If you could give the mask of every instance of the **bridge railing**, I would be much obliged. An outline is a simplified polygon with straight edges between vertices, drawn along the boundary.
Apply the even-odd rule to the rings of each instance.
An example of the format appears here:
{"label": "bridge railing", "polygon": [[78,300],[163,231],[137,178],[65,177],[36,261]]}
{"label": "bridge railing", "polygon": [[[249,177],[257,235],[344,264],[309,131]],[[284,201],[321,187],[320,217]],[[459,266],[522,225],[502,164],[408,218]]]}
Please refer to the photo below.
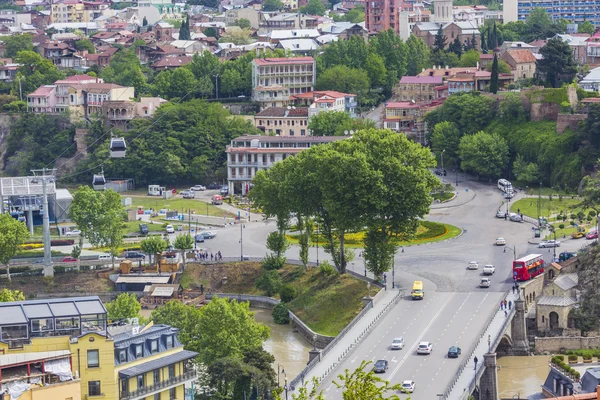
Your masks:
{"label": "bridge railing", "polygon": [[[497,311],[489,316],[486,322],[480,331],[477,340],[472,344],[470,348],[450,382],[443,393],[443,400],[447,399],[450,393],[458,381],[471,359],[480,343],[497,315]],[[512,314],[515,310],[513,307],[510,314],[506,319],[505,323],[512,321]],[[498,335],[498,337],[494,339],[494,344],[491,348],[495,348],[502,335]],[[477,382],[480,376],[475,378],[472,382],[473,384]],[[478,365],[483,372],[483,362]],[[504,297],[505,299],[511,292],[507,291]],[[500,332],[504,332],[503,328]]]}

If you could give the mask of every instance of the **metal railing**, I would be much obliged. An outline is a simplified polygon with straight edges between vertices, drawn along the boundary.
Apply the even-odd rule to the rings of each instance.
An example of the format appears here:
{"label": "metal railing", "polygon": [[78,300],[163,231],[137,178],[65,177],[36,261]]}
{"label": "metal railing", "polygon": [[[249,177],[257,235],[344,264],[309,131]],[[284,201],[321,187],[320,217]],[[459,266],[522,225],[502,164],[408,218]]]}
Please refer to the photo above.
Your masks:
{"label": "metal railing", "polygon": [[121,400],[132,400],[139,397],[146,397],[154,392],[161,390],[167,389],[173,386],[184,382],[185,381],[197,378],[197,373],[194,371],[189,371],[181,375],[177,376],[154,384],[153,385],[145,386],[139,389],[133,391],[127,392],[121,394]]}

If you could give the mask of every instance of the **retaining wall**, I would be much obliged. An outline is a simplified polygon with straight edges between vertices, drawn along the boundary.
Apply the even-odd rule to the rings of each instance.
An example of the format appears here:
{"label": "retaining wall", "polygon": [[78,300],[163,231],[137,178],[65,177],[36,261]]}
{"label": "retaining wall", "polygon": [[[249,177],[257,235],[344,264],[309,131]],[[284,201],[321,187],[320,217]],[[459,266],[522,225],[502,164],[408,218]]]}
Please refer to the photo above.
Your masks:
{"label": "retaining wall", "polygon": [[556,353],[565,350],[590,349],[595,349],[600,348],[600,336],[594,337],[555,337],[535,338],[535,351],[539,353],[545,352]]}

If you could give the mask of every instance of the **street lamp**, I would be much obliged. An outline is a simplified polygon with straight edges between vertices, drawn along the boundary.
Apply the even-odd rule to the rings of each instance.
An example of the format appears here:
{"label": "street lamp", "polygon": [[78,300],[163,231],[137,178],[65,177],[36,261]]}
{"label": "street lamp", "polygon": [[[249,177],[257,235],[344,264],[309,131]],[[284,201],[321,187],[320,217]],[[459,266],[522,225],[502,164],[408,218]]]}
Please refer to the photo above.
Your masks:
{"label": "street lamp", "polygon": [[243,224],[241,221],[241,217],[240,219],[240,257],[241,261],[245,261],[243,259]]}
{"label": "street lamp", "polygon": [[392,260],[392,289],[396,288],[395,287],[395,256]]}
{"label": "street lamp", "polygon": [[287,375],[285,378],[285,384],[284,388],[285,390],[285,394],[286,400],[288,400],[288,386]]}
{"label": "street lamp", "polygon": [[[286,376],[285,370],[284,370],[283,366],[280,366],[279,362],[278,364],[278,374],[277,378],[278,382],[278,386],[280,386],[280,374],[284,374]],[[281,367],[281,371],[280,369]]]}
{"label": "street lamp", "polygon": [[553,256],[553,262],[557,261],[556,260],[556,232],[554,228],[552,228],[552,232],[554,237]]}

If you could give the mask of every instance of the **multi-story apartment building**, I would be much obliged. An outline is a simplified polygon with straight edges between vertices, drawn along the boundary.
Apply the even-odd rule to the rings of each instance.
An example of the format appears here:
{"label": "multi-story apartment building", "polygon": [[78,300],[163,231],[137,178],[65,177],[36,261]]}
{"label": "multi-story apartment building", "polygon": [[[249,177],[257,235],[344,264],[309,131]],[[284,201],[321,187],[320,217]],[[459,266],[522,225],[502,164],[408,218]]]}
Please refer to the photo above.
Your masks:
{"label": "multi-story apartment building", "polygon": [[580,24],[585,21],[589,21],[596,26],[600,26],[600,0],[509,0],[505,0],[503,4],[504,22],[525,21],[534,8],[545,8],[552,20],[557,21],[564,19],[571,23]]}
{"label": "multi-story apartment building", "polygon": [[397,132],[406,134],[410,138],[421,144],[425,144],[425,138],[426,124],[424,118],[425,114],[437,108],[443,103],[444,99],[440,99],[427,102],[422,102],[418,103],[410,101],[400,102],[390,102],[386,103],[383,112],[383,125],[384,129],[390,129]]}
{"label": "multi-story apartment building", "polygon": [[229,193],[247,194],[251,186],[251,181],[259,170],[268,168],[275,163],[295,155],[304,150],[316,145],[328,143],[345,138],[340,136],[265,136],[246,135],[233,139],[227,149],[227,164]]}
{"label": "multi-story apartment building", "polygon": [[374,0],[372,1],[367,1],[365,9],[365,26],[368,32],[379,32],[384,30],[393,29],[396,34],[400,34],[400,13],[403,7],[403,0]]}
{"label": "multi-story apartment building", "polygon": [[309,112],[307,107],[298,108],[289,106],[287,107],[270,107],[263,110],[254,116],[254,125],[265,133],[283,136],[306,136],[308,131],[308,126]]}
{"label": "multi-story apartment building", "polygon": [[[107,311],[98,297],[88,297],[39,300],[0,303],[0,357],[16,358],[31,366],[25,370],[27,374],[32,374],[30,367],[41,368],[42,379],[53,381],[52,375],[57,375],[66,382],[76,382],[79,390],[71,389],[74,396],[62,396],[64,391],[50,392],[52,385],[48,390],[49,397],[37,397],[39,387],[31,390],[31,399],[85,399],[100,398],[108,400],[184,399],[184,386],[196,378],[196,372],[187,366],[187,362],[198,355],[194,352],[186,351],[177,339],[177,329],[163,325],[149,325],[144,328],[126,326],[120,330],[129,329],[129,332],[113,333],[107,323]],[[40,366],[33,361],[48,360]],[[0,371],[4,371],[5,365],[0,363]]]}
{"label": "multi-story apartment building", "polygon": [[91,22],[102,15],[104,10],[109,9],[109,3],[100,1],[64,0],[59,0],[51,4],[51,23],[66,23]]}
{"label": "multi-story apartment building", "polygon": [[257,58],[252,61],[252,99],[260,104],[262,110],[267,107],[280,107],[289,105],[291,100],[290,95],[294,95],[313,91],[316,80],[316,65],[313,57],[299,57],[295,58]]}
{"label": "multi-story apartment building", "polygon": [[443,78],[440,76],[404,76],[394,88],[393,91],[395,97],[402,101],[429,101],[438,98],[440,91],[435,89],[438,87],[443,85]]}
{"label": "multi-story apartment building", "polygon": [[334,111],[347,112],[352,118],[356,117],[355,109],[357,105],[356,94],[351,94],[343,93],[335,91],[314,91],[292,96],[295,105],[300,106],[308,106],[309,118],[323,111]]}
{"label": "multi-story apartment building", "polygon": [[258,37],[266,37],[270,36],[271,32],[275,30],[307,29],[317,29],[319,22],[317,18],[307,15],[299,13],[277,13],[261,12],[259,15],[258,25],[259,23]]}

